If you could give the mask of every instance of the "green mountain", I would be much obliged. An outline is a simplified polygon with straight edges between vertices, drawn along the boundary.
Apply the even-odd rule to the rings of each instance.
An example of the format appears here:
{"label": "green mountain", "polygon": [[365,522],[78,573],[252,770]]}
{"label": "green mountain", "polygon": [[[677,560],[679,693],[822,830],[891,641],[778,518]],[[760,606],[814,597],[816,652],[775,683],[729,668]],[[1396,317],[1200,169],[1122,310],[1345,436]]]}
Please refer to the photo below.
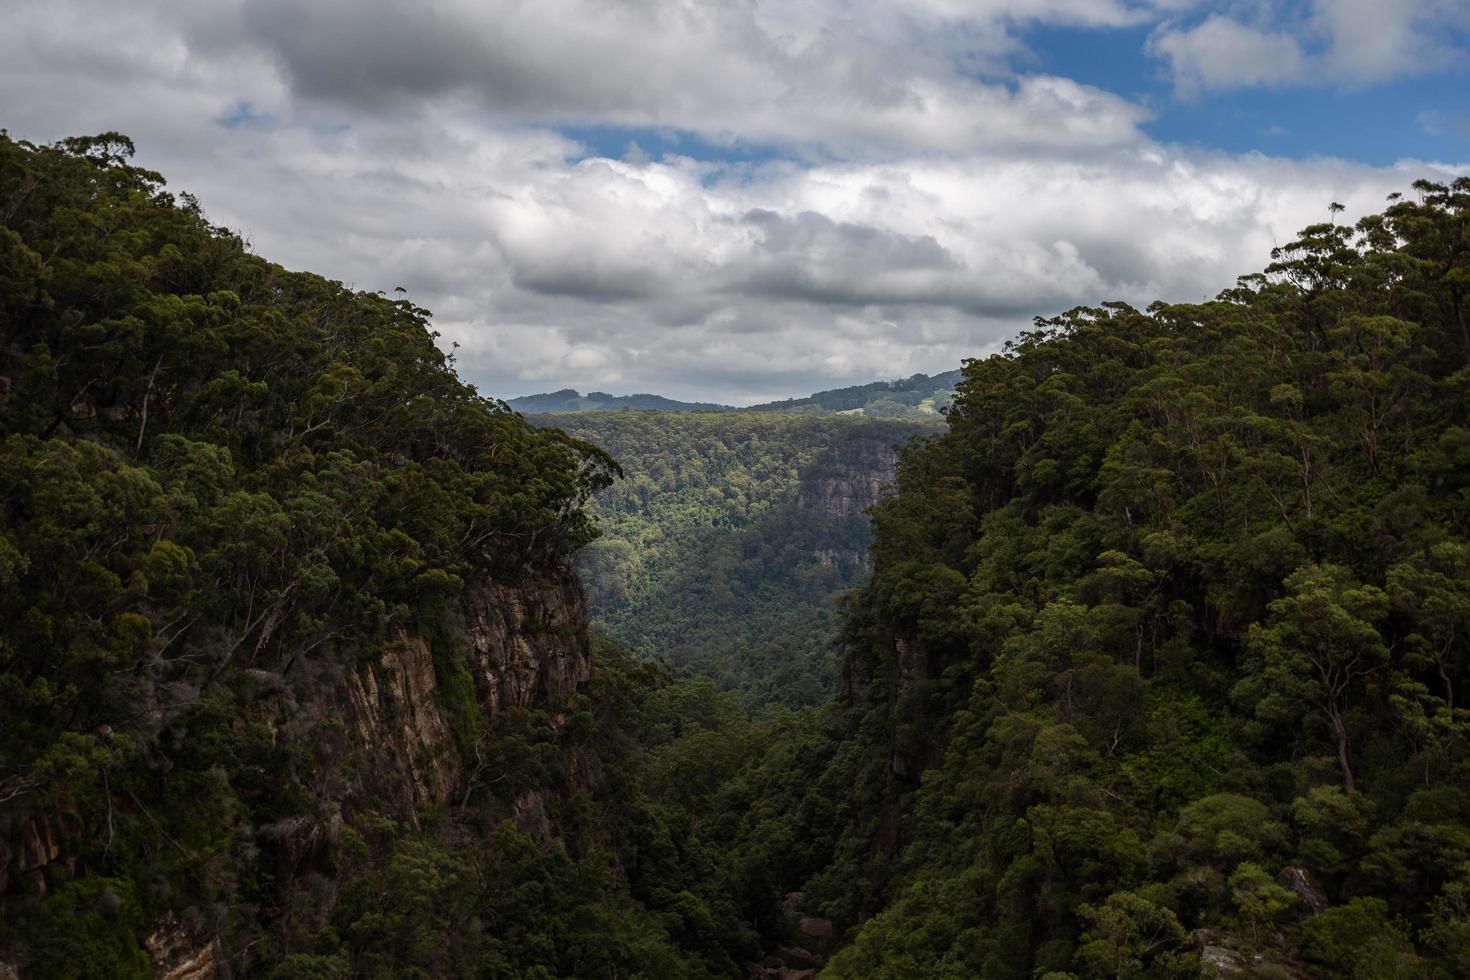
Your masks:
{"label": "green mountain", "polygon": [[528,414],[558,414],[636,411],[671,412],[726,412],[787,413],[816,416],[850,414],[874,418],[936,420],[950,401],[962,373],[958,370],[931,376],[917,374],[905,379],[878,382],[818,392],[809,396],[765,403],[743,408],[707,403],[682,402],[650,394],[620,396],[594,391],[584,396],[572,389],[511,399],[506,403],[514,410]]}
{"label": "green mountain", "polygon": [[734,411],[733,407],[710,403],[697,403],[683,402],[652,394],[614,395],[602,392],[590,392],[585,396],[572,389],[563,389],[556,392],[523,396],[508,400],[507,405],[514,410],[525,414],[634,411],[683,412],[699,411],[703,412]]}
{"label": "green mountain", "polygon": [[834,919],[851,941],[828,962],[823,977],[1456,977],[1470,972],[1470,712],[1464,706],[1470,658],[1470,178],[1448,186],[1426,183],[1355,226],[1313,225],[1213,302],[1134,308],[1117,302],[1040,321],[998,355],[968,365],[942,438],[921,443],[900,462],[896,494],[875,509],[874,575],[846,612],[843,697],[814,727],[768,747],[756,797],[768,821],[735,846],[781,872],[776,888],[800,890],[802,908]]}
{"label": "green mountain", "polygon": [[791,399],[752,406],[748,411],[763,412],[792,412],[802,414],[850,413],[883,418],[935,418],[949,405],[955,388],[962,376],[962,371],[956,370],[932,376],[917,374],[905,379],[885,381],[818,392],[805,398]]}
{"label": "green mountain", "polygon": [[203,219],[194,200],[166,192],[158,175],[130,165],[131,143],[115,133],[41,148],[0,135],[0,780],[0,975],[30,978],[732,976],[760,952],[758,936],[737,914],[727,873],[685,847],[689,820],[658,753],[679,758],[681,732],[718,728],[731,749],[701,757],[705,769],[735,757],[749,726],[708,685],[679,687],[588,634],[586,604],[568,561],[596,532],[584,505],[618,470],[594,447],[528,423],[462,384],[433,342],[424,310],[273,265]]}

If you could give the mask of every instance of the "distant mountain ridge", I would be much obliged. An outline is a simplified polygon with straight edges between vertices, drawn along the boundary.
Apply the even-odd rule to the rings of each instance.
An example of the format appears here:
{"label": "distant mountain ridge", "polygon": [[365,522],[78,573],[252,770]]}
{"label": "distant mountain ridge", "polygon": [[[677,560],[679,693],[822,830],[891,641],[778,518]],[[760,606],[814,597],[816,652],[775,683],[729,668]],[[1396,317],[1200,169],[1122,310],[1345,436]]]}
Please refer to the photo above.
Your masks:
{"label": "distant mountain ridge", "polygon": [[563,389],[555,392],[529,395],[508,400],[507,404],[516,411],[527,414],[639,411],[689,412],[696,411],[735,411],[735,407],[713,403],[696,403],[673,400],[660,395],[643,393],[622,396],[593,391],[584,396],[574,389]]}
{"label": "distant mountain ridge", "polygon": [[769,402],[743,408],[715,403],[685,402],[654,394],[615,395],[603,392],[590,392],[585,396],[573,389],[519,397],[506,401],[512,409],[525,414],[561,414],[632,411],[679,412],[777,412],[806,415],[854,414],[877,418],[921,418],[938,415],[949,403],[962,372],[956,370],[933,375],[916,374],[907,378],[821,391],[805,397]]}

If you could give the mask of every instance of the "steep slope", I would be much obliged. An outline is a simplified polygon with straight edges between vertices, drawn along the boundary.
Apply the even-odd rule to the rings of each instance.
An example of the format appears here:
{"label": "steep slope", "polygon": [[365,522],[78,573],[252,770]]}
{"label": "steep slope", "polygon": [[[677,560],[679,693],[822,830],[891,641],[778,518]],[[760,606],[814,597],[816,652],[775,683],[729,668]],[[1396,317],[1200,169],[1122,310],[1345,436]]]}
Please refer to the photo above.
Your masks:
{"label": "steep slope", "polygon": [[645,710],[688,727],[677,710],[660,707],[664,680],[611,649],[595,651],[570,556],[595,535],[583,504],[617,472],[605,453],[555,432],[538,429],[462,384],[432,340],[424,310],[269,264],[129,160],[132,144],[113,134],[42,148],[0,137],[0,712],[0,972],[46,977],[728,975],[738,972],[728,952],[751,942],[721,898],[721,876],[679,851],[679,813],[658,811],[639,788],[639,738]]}
{"label": "steep slope", "polygon": [[1460,976],[1470,970],[1470,714],[1463,706],[1470,654],[1470,179],[1448,187],[1427,183],[1355,227],[1315,225],[1212,303],[1135,308],[1115,303],[1039,322],[999,355],[967,365],[944,437],[919,445],[901,461],[896,494],[875,512],[875,573],[846,618],[845,708],[830,712],[749,774],[768,820],[735,847],[761,854],[810,910],[835,917],[851,939],[824,977]]}
{"label": "steep slope", "polygon": [[666,659],[689,675],[713,678],[724,688],[745,692],[759,705],[813,705],[835,691],[837,677],[834,641],[839,620],[835,597],[867,579],[868,511],[891,478],[898,446],[937,427],[848,417],[805,418],[782,415],[619,413],[537,417],[538,421],[608,450],[623,466],[627,479],[599,493],[591,508],[604,525],[604,537],[583,551],[577,563],[588,585],[595,620],[608,634],[648,655]]}

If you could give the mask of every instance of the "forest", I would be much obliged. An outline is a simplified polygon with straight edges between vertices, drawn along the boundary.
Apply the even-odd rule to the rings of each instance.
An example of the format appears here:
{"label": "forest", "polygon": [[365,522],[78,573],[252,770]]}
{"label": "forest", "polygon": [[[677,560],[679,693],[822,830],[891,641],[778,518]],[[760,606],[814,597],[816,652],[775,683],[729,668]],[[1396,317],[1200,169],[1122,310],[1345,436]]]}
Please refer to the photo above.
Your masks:
{"label": "forest", "polygon": [[[805,587],[854,586],[831,620],[836,694],[779,701],[754,673],[793,664],[821,686],[815,633],[781,646],[786,600],[717,592],[767,540],[819,546],[788,507],[852,518],[820,488],[851,428],[656,415],[535,425],[463,383],[436,344],[426,309],[271,264],[132,159],[128,139],[111,133],[42,147],[0,135],[0,746],[0,966],[22,977],[989,977],[1452,977],[1470,975],[1470,345],[1470,180],[1417,183],[1352,225],[1334,209],[1210,302],[1105,303],[1039,319],[996,355],[966,362],[941,428],[906,442],[857,564],[761,563]],[[685,650],[675,672],[647,654],[672,654],[704,604],[759,618],[717,657]],[[652,534],[698,540],[723,528],[707,578]],[[591,629],[575,562],[622,639]],[[647,594],[689,582],[701,590],[659,606]],[[825,921],[831,943],[810,951],[798,935]],[[795,466],[755,449],[774,430]]]}
{"label": "forest", "polygon": [[595,496],[588,508],[602,530],[599,538],[580,552],[575,564],[587,589],[595,626],[646,657],[670,664],[681,676],[713,679],[722,689],[742,692],[751,708],[816,705],[837,689],[836,639],[841,597],[867,580],[870,531],[866,511],[892,477],[897,447],[915,438],[937,433],[938,425],[838,415],[823,418],[777,413],[679,413],[614,412],[530,416],[537,425],[551,426],[604,449],[619,461],[624,477]]}

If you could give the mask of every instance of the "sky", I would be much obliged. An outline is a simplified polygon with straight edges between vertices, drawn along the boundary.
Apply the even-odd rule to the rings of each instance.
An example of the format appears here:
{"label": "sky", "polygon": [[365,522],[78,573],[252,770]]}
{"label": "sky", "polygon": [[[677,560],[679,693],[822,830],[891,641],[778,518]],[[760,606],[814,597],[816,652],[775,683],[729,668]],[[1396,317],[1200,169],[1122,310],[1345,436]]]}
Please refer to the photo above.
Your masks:
{"label": "sky", "polygon": [[944,371],[995,351],[1034,317],[1103,301],[1201,301],[1267,264],[1271,248],[1344,203],[1347,221],[1380,209],[1388,193],[1470,172],[1470,0],[1315,0],[1203,3],[1181,0],[264,0],[9,0],[0,45],[0,128],[35,143],[115,129],[138,143],[138,161],[199,198],[210,221],[240,232],[260,256],[369,290],[406,289],[455,352],[460,373],[487,394],[506,398],[567,387],[744,404],[870,380]]}

